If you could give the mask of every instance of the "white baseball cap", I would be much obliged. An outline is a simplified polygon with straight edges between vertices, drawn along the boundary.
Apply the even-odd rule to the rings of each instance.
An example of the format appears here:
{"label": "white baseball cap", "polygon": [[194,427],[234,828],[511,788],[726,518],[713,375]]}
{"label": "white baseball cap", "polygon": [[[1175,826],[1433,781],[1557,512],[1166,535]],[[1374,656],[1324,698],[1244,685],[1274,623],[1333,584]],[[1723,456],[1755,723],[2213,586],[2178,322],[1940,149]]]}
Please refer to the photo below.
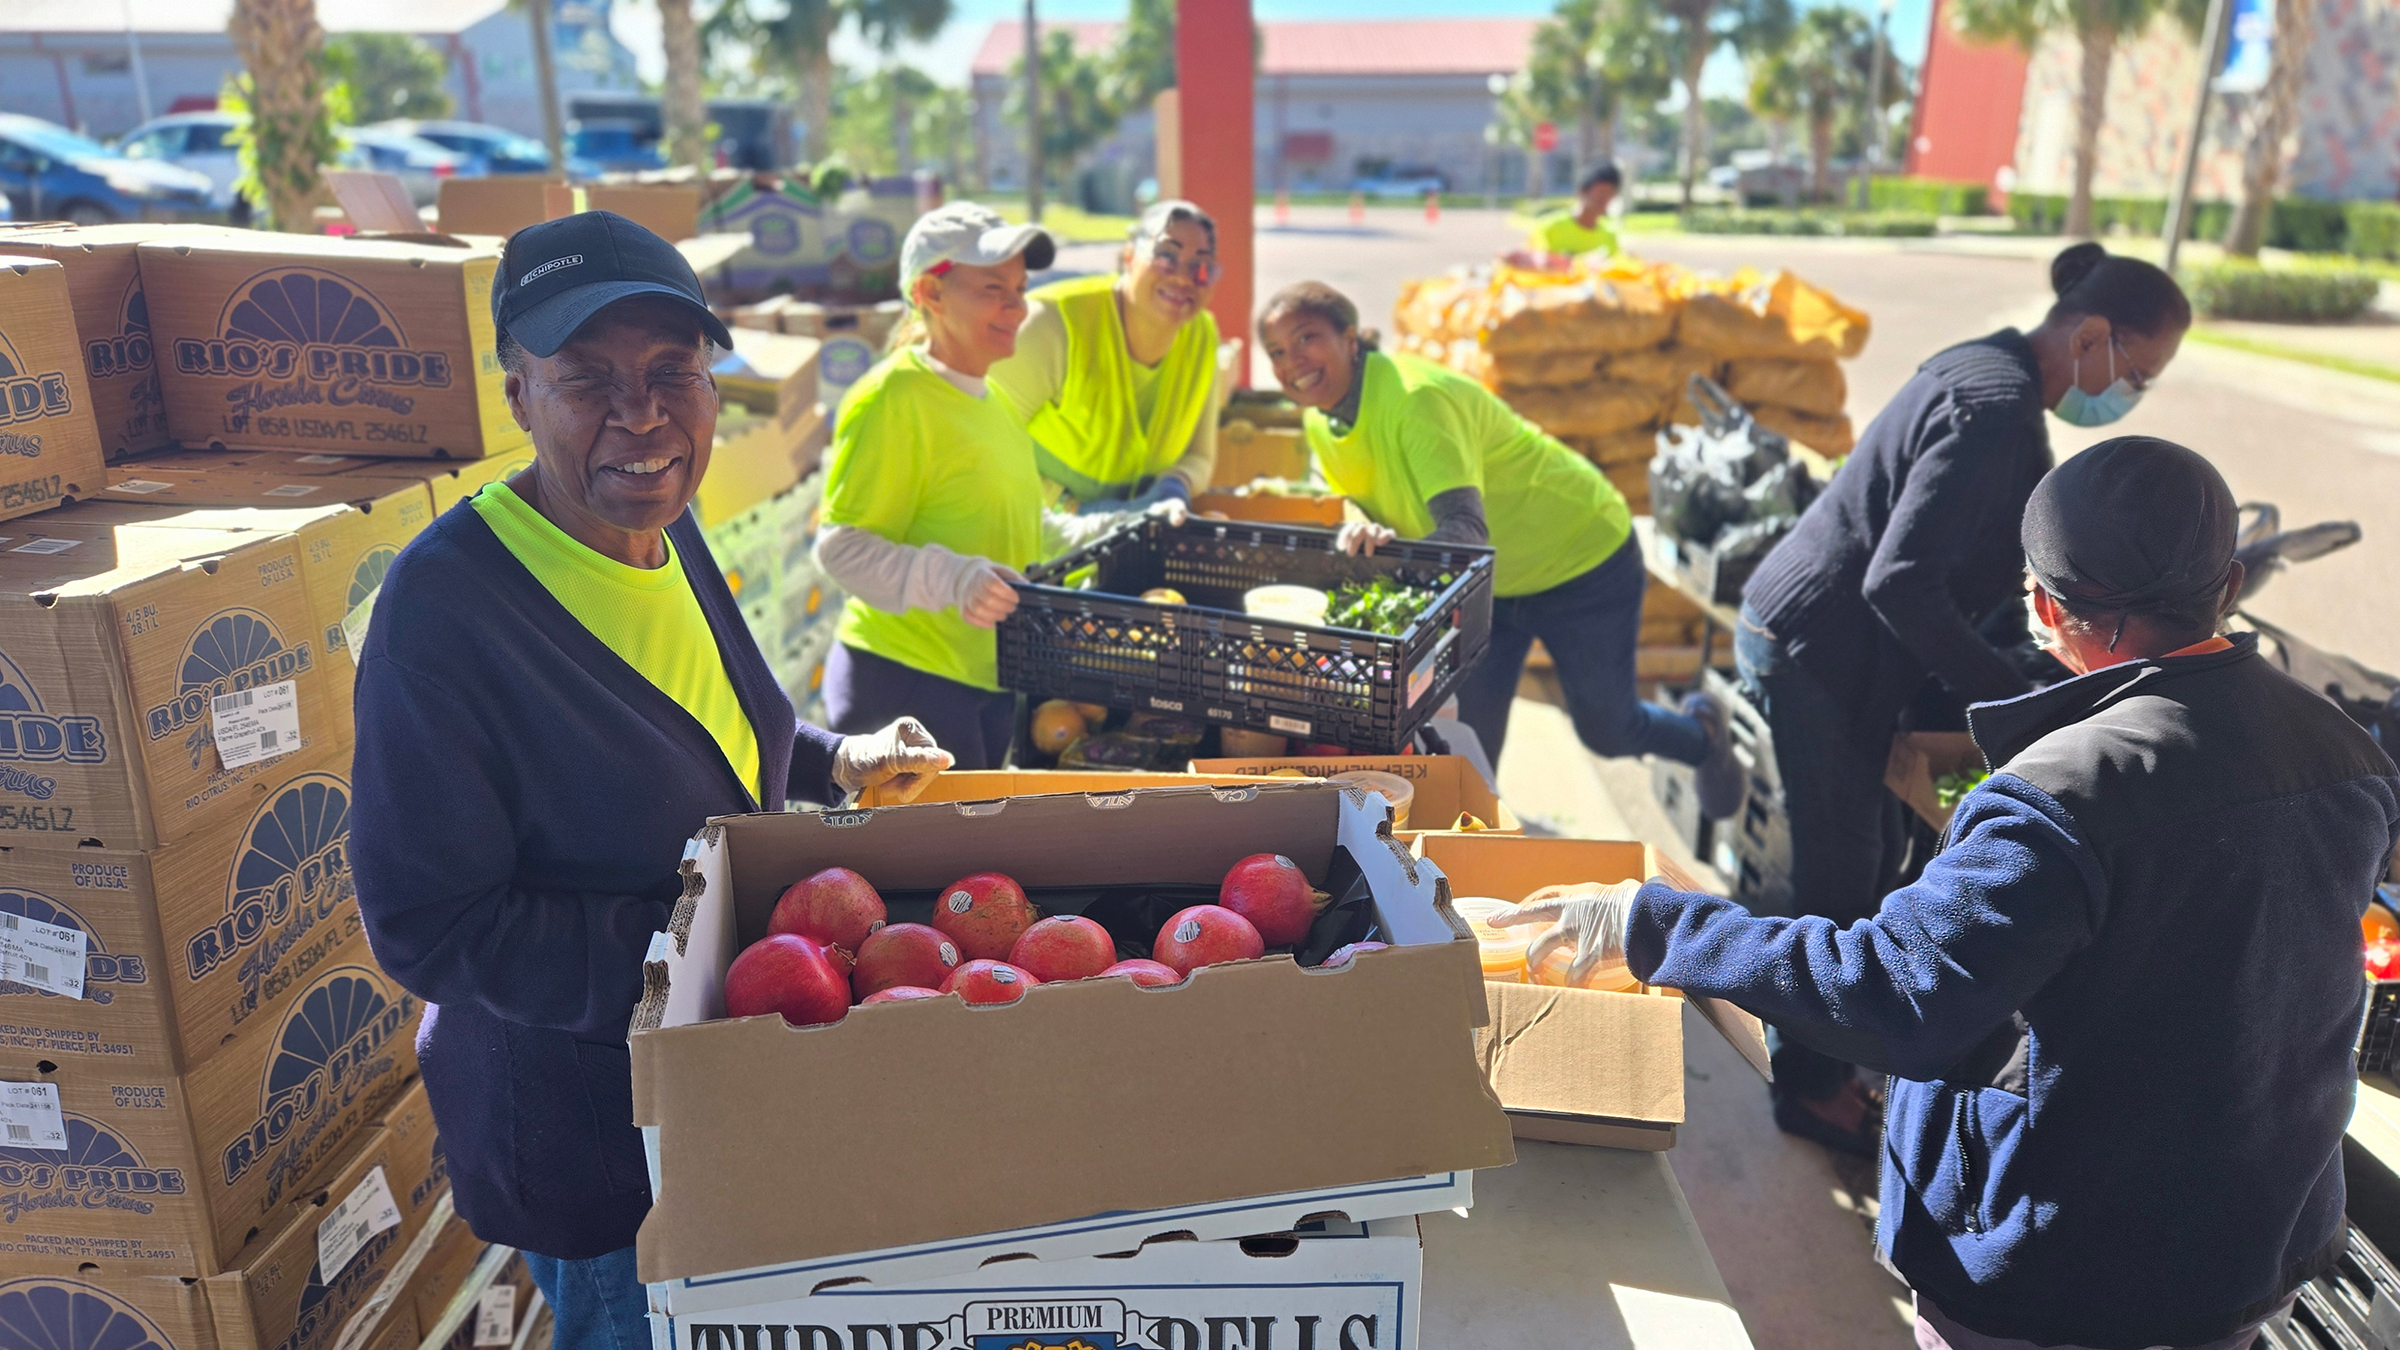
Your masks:
{"label": "white baseball cap", "polygon": [[951,202],[921,216],[909,230],[901,249],[900,289],[906,297],[918,277],[945,264],[992,266],[1023,253],[1029,271],[1046,270],[1055,259],[1055,242],[1038,225],[1011,225],[992,210],[972,201]]}

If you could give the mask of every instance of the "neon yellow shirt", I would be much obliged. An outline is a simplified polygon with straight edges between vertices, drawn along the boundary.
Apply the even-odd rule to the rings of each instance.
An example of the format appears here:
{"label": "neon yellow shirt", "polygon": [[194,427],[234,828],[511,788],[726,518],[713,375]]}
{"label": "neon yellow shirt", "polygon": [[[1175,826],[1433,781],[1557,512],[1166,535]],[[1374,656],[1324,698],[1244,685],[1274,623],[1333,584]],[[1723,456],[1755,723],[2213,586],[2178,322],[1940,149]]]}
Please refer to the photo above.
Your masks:
{"label": "neon yellow shirt", "polygon": [[1123,488],[1155,478],[1176,467],[1214,407],[1218,328],[1206,310],[1181,325],[1164,359],[1145,368],[1131,358],[1113,276],[1099,275],[1050,284],[1032,293],[1057,319],[1064,336],[1064,360],[1051,367],[1038,343],[1030,348],[1021,334],[1018,354],[993,366],[989,380],[1020,412],[1034,441],[1040,474],[1086,502],[1123,494]]}
{"label": "neon yellow shirt", "polygon": [[669,540],[665,565],[655,569],[633,567],[593,551],[538,512],[504,482],[492,482],[471,498],[475,511],[516,558],[596,638],[692,716],[711,736],[747,790],[757,797],[761,761],[756,736],[723,663],[714,634]]}
{"label": "neon yellow shirt", "polygon": [[1591,229],[1582,226],[1572,211],[1560,211],[1538,218],[1534,223],[1530,241],[1534,248],[1548,253],[1575,256],[1596,252],[1612,255],[1619,251],[1615,229],[1604,215]]}
{"label": "neon yellow shirt", "polygon": [[1438,494],[1467,486],[1480,490],[1490,540],[1496,551],[1493,594],[1504,597],[1537,594],[1577,577],[1613,555],[1631,535],[1631,514],[1623,497],[1590,462],[1524,420],[1493,394],[1465,375],[1411,355],[1368,354],[1359,423],[1338,439],[1321,412],[1306,413],[1305,435],[1332,488],[1356,501],[1370,517],[1406,538],[1423,538],[1435,527],[1428,504]]}
{"label": "neon yellow shirt", "polygon": [[[1021,569],[1040,558],[1043,496],[1031,442],[1008,401],[995,390],[978,400],[929,367],[915,348],[887,357],[849,390],[839,414],[823,504],[823,522],[860,528],[909,547],[931,544]],[[852,597],[837,628],[837,640],[912,668],[983,689],[998,691],[995,632],[969,624],[955,608],[887,613]]]}

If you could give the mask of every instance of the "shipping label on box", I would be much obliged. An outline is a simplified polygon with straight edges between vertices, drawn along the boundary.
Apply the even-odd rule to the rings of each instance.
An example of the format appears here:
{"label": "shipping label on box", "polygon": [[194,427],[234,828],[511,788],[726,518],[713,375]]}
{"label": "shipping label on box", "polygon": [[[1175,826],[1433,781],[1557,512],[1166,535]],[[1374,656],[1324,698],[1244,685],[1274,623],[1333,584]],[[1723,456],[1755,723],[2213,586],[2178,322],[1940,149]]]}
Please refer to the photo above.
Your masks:
{"label": "shipping label on box", "polygon": [[247,1245],[226,1271],[206,1281],[220,1350],[330,1350],[348,1320],[367,1305],[431,1221],[446,1214],[446,1177],[437,1179],[438,1139],[421,1084],[404,1093],[338,1168],[286,1205],[276,1227]]}
{"label": "shipping label on box", "polygon": [[203,1292],[197,1283],[162,1277],[0,1277],[0,1350],[215,1350],[213,1325]]}
{"label": "shipping label on box", "polygon": [[506,409],[488,302],[498,254],[494,250],[255,233],[141,245],[140,259],[171,430],[185,445],[467,459],[498,453],[529,443]]}
{"label": "shipping label on box", "polygon": [[48,1071],[23,1055],[0,1057],[0,1081],[55,1086],[68,1140],[65,1150],[0,1144],[0,1267],[70,1274],[88,1262],[108,1274],[205,1276],[221,1272],[242,1247],[270,1229],[303,1188],[339,1164],[403,1090],[415,1069],[415,1030],[423,1005],[377,970],[362,936],[297,991],[280,1014],[265,1018],[187,1076],[144,1072],[132,1065],[60,1063]]}
{"label": "shipping label on box", "polygon": [[[1335,1211],[1360,1220],[1454,1206],[1471,1170],[1513,1158],[1505,1118],[1473,1059],[1471,1028],[1484,1020],[1482,979],[1465,926],[1443,903],[1440,878],[1381,833],[1389,813],[1366,795],[1311,782],[1188,788],[714,819],[686,855],[686,901],[657,945],[631,1035],[636,1123],[645,1127],[655,1199],[638,1243],[645,1279],[680,1282],[676,1312],[713,1297],[714,1272],[743,1271],[749,1287],[807,1290],[850,1273],[882,1281],[937,1277],[1017,1253],[1059,1257],[1125,1250],[1168,1231],[1238,1237]],[[1044,985],[1004,1009],[968,1007],[949,998],[858,1009],[834,1025],[796,1030],[771,1017],[723,1020],[722,976],[744,938],[757,933],[789,880],[835,863],[856,868],[886,895],[931,894],[968,870],[1000,870],[1032,889],[1218,884],[1235,860],[1265,850],[1289,857],[1390,945],[1329,970],[1302,969],[1288,954],[1204,968],[1167,990],[1102,979]],[[863,1073],[881,1086],[841,1127],[875,1137],[890,1167],[869,1175],[811,1172],[805,1202],[775,1180],[774,1153],[807,1145],[817,1118],[802,1100],[812,1082],[859,1080]],[[1313,1129],[1297,1139],[1272,1111],[1192,1110],[1193,1102],[1307,1101]],[[1010,1167],[960,1180],[960,1158],[1007,1155]],[[965,1117],[911,1106],[936,1095],[976,1102]],[[761,1117],[795,1122],[769,1139],[741,1123]],[[1061,1102],[1103,1101],[1107,1111],[1060,1110]]]}
{"label": "shipping label on box", "polygon": [[1129,1256],[999,1263],[961,1278],[880,1287],[840,1286],[811,1296],[696,1313],[651,1315],[671,1350],[741,1350],[769,1346],[935,1350],[1379,1350],[1410,1350],[1419,1344],[1423,1251],[1414,1217],[1365,1223],[1311,1224],[1293,1235],[1262,1239],[1152,1243]]}
{"label": "shipping label on box", "polygon": [[56,261],[0,254],[0,521],[41,511],[99,490],[104,452],[76,332],[69,284],[64,270]]}
{"label": "shipping label on box", "polygon": [[[0,843],[49,847],[152,848],[252,811],[281,756],[340,744],[333,680],[351,676],[327,661],[306,591],[298,539],[290,534],[164,525],[160,510],[96,501],[51,514],[0,551]],[[243,747],[259,760],[229,768],[217,738],[220,696],[283,692],[296,701],[297,739],[271,729]]]}
{"label": "shipping label on box", "polygon": [[222,1044],[284,1008],[312,971],[354,945],[362,930],[348,854],[347,752],[331,751],[274,762],[271,785],[255,811],[154,851],[0,847],[0,925],[11,919],[66,931],[82,948],[82,995],[73,998],[23,979],[0,981],[0,1057],[95,1061],[184,1073],[216,1054]]}

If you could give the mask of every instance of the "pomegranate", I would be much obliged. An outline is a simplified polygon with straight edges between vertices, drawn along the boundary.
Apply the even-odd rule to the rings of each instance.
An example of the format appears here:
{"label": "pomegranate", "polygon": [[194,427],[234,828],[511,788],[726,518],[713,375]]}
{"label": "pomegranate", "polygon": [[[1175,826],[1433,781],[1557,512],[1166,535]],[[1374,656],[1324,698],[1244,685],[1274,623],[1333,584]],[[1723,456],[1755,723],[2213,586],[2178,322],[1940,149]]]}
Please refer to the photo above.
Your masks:
{"label": "pomegranate", "polygon": [[884,926],[887,917],[884,902],[862,875],[843,867],[828,867],[794,883],[780,897],[767,924],[769,933],[795,933],[855,954],[869,934]]}
{"label": "pomegranate", "polygon": [[944,888],[936,900],[931,925],[956,943],[962,955],[969,960],[1004,960],[1020,936],[1033,924],[1037,915],[1021,887],[1012,879],[1000,873],[984,872],[963,877]]}
{"label": "pomegranate", "polygon": [[1079,979],[1099,975],[1117,961],[1114,941],[1103,926],[1092,920],[1078,916],[1056,916],[1036,921],[1015,943],[1007,960],[1045,982]]}
{"label": "pomegranate", "polygon": [[879,929],[869,935],[858,950],[855,968],[850,977],[854,994],[862,1000],[897,985],[937,989],[962,960],[956,945],[933,928],[917,923],[897,923]]}
{"label": "pomegranate", "polygon": [[1261,853],[1241,859],[1226,874],[1221,884],[1219,904],[1248,919],[1268,946],[1292,946],[1304,941],[1315,916],[1312,900],[1313,889],[1305,873],[1286,856]]}
{"label": "pomegranate", "polygon": [[727,1017],[738,1018],[778,1012],[792,1026],[825,1025],[842,1019],[849,1006],[849,985],[821,942],[796,934],[771,934],[738,955],[727,970],[724,991]]}
{"label": "pomegranate", "polygon": [[1333,968],[1347,964],[1354,956],[1362,952],[1387,948],[1388,944],[1374,941],[1362,941],[1349,944],[1335,950],[1321,964],[1322,968]]}
{"label": "pomegranate", "polygon": [[941,997],[937,989],[908,985],[895,985],[867,996],[861,1001],[859,1007],[890,1002],[908,1001]]}
{"label": "pomegranate", "polygon": [[1129,959],[1114,964],[1099,973],[1102,978],[1120,976],[1129,977],[1138,985],[1145,987],[1161,987],[1180,983],[1184,977],[1174,969],[1155,960]]}
{"label": "pomegranate", "polygon": [[1028,989],[1042,982],[1030,973],[1005,961],[977,958],[966,963],[952,972],[942,986],[940,993],[958,993],[967,1003],[988,1004],[1015,1002]]}
{"label": "pomegranate", "polygon": [[1248,919],[1229,909],[1214,904],[1188,907],[1174,914],[1161,929],[1154,944],[1153,958],[1185,976],[1201,966],[1261,957],[1266,946],[1259,932]]}

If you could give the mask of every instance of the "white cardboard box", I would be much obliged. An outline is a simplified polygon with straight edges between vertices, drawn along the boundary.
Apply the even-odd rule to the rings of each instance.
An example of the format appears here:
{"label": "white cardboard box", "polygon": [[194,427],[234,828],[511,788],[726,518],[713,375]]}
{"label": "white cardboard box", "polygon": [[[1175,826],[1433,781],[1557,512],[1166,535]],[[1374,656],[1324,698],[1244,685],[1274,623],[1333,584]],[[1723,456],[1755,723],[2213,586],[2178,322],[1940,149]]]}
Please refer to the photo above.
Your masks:
{"label": "white cardboard box", "polygon": [[840,1287],[809,1297],[689,1314],[652,1313],[656,1350],[1137,1350],[1417,1350],[1423,1251],[1415,1218],[1325,1225],[1288,1237],[1152,1243],[1133,1255],[1052,1262],[1005,1262],[960,1276],[905,1285]]}

